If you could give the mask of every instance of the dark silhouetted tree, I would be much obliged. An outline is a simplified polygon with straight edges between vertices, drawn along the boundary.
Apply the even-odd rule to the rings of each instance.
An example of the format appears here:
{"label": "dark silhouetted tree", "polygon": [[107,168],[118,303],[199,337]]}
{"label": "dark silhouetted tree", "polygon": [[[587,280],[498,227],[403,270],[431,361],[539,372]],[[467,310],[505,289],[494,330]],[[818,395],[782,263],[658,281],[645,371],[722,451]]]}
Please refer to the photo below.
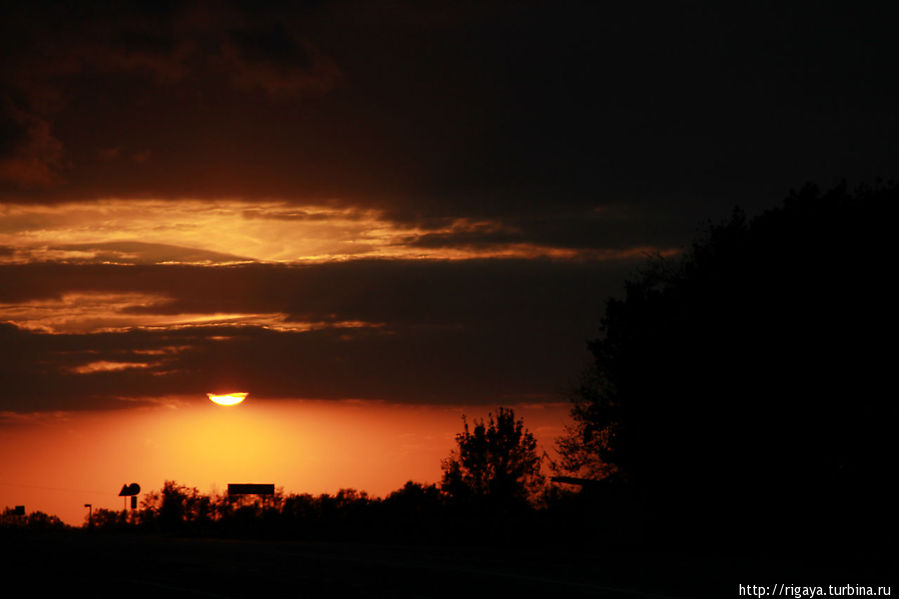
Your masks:
{"label": "dark silhouetted tree", "polygon": [[190,488],[173,481],[165,481],[163,488],[160,493],[149,493],[145,499],[140,521],[148,525],[152,522],[156,522],[162,529],[168,530],[182,528],[187,525],[196,526],[208,524],[214,516],[213,511],[212,499],[202,494],[195,488]]}
{"label": "dark silhouetted tree", "polygon": [[885,456],[894,454],[896,403],[881,391],[888,368],[881,344],[888,308],[893,207],[899,202],[899,188],[893,185],[849,193],[843,185],[824,194],[811,185],[791,195],[783,205],[750,220],[739,210],[724,224],[712,226],[675,262],[656,258],[626,286],[625,297],[607,301],[599,338],[589,343],[593,365],[571,397],[574,424],[558,444],[566,470],[597,478],[607,477],[637,490],[657,524],[695,530],[703,529],[734,538],[734,531],[790,524],[792,530],[813,530],[825,535],[850,522],[883,517],[889,466]]}
{"label": "dark silhouetted tree", "polygon": [[14,508],[7,507],[0,514],[0,529],[7,528],[24,528],[43,531],[52,530],[61,530],[68,527],[56,515],[49,515],[40,511],[33,511],[26,516],[17,514]]}
{"label": "dark silhouetted tree", "polygon": [[29,514],[27,520],[27,526],[32,529],[41,530],[57,530],[66,528],[66,526],[56,515],[49,515],[40,511],[36,511]]}
{"label": "dark silhouetted tree", "polygon": [[463,416],[464,431],[456,435],[457,448],[450,457],[443,462],[442,490],[455,500],[464,501],[481,501],[486,500],[499,503],[525,503],[531,494],[543,484],[541,472],[542,459],[536,452],[537,443],[532,434],[524,428],[523,421],[515,419],[513,410],[499,407],[495,419],[491,413],[487,422],[476,420],[473,431]]}
{"label": "dark silhouetted tree", "polygon": [[118,530],[126,530],[129,526],[129,522],[128,513],[123,510],[114,510],[103,508],[98,508],[93,511],[91,522],[94,528],[101,530],[111,531]]}

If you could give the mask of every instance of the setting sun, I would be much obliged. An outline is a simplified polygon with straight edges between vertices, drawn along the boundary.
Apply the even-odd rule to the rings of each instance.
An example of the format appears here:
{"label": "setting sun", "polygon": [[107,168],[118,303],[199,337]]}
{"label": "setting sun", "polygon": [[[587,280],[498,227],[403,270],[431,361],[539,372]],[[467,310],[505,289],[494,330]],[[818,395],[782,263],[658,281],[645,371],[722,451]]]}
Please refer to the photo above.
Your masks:
{"label": "setting sun", "polygon": [[248,396],[248,392],[234,392],[236,393],[221,394],[207,393],[208,398],[215,403],[225,406],[232,406],[240,403]]}

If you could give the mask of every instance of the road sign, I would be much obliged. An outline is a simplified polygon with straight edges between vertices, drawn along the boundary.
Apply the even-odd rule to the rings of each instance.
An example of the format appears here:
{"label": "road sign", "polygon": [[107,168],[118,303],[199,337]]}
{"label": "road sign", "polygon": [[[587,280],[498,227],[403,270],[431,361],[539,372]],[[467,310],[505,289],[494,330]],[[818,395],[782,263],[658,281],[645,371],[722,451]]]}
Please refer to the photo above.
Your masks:
{"label": "road sign", "polygon": [[130,485],[124,484],[118,496],[137,496],[140,492],[140,488],[139,484],[135,483],[131,483]]}

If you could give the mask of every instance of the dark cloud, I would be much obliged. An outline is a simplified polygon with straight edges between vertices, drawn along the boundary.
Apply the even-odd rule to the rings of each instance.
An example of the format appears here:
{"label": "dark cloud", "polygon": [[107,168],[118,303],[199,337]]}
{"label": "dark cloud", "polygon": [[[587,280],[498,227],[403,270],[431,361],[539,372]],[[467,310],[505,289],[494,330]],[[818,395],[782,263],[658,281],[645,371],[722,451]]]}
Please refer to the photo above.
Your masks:
{"label": "dark cloud", "polygon": [[14,153],[18,147],[22,144],[27,136],[28,130],[21,118],[15,118],[13,113],[14,111],[8,98],[0,115],[0,156],[8,156]]}
{"label": "dark cloud", "polygon": [[[49,199],[113,196],[277,198],[299,203],[330,200],[385,209],[390,217],[407,222],[437,218],[532,216],[536,218],[623,202],[679,223],[682,241],[698,219],[722,216],[737,202],[756,209],[773,204],[790,188],[812,179],[826,186],[843,177],[856,182],[894,176],[899,86],[888,76],[898,58],[885,9],[819,7],[811,12],[789,4],[740,10],[725,5],[603,5],[596,3],[387,4],[374,7],[340,1],[297,4],[173,4],[159,10],[131,4],[86,8],[11,8],[5,83],[29,98],[22,110],[49,123],[50,133],[64,145],[63,184],[28,196]],[[152,160],[126,167],[96,159],[102,147],[151,152]]]}
{"label": "dark cloud", "polygon": [[648,246],[648,241],[660,248],[676,248],[683,243],[684,233],[697,224],[689,215],[668,215],[634,206],[609,204],[598,208],[591,207],[579,210],[559,210],[555,214],[539,215],[509,215],[497,220],[478,223],[463,223],[452,230],[452,224],[443,219],[424,219],[416,223],[424,232],[403,238],[403,244],[430,249],[460,247],[483,249],[510,244],[533,244],[553,248],[611,250]]}
{"label": "dark cloud", "polygon": [[[276,332],[254,327],[232,328],[215,327],[188,332],[115,334],[118,348],[103,350],[99,339],[5,331],[3,343],[15,343],[20,351],[17,359],[4,361],[5,391],[1,408],[8,411],[76,410],[106,408],[121,398],[151,400],[168,395],[196,395],[216,390],[245,389],[260,397],[293,397],[340,399],[377,399],[411,403],[489,403],[538,397],[558,399],[583,362],[582,348],[556,344],[560,336],[544,330],[420,326],[393,328],[389,333],[375,329],[328,329],[299,333]],[[132,353],[136,336],[154,336],[159,348],[173,342],[186,343],[188,348],[161,360]],[[72,369],[101,361],[134,363],[143,360],[149,367],[78,374]],[[61,343],[79,348],[65,353],[54,348]]]}
{"label": "dark cloud", "polygon": [[29,113],[19,108],[10,97],[4,98],[0,93],[0,185],[7,185],[17,189],[38,189],[52,187],[62,182],[60,171],[62,167],[63,151],[62,143],[54,136],[49,122],[37,115]]}
{"label": "dark cloud", "polygon": [[463,322],[478,322],[501,318],[527,320],[544,309],[556,312],[555,304],[575,301],[581,311],[602,302],[602,292],[643,260],[642,256],[611,262],[535,260],[403,261],[363,260],[300,266],[254,264],[212,268],[184,266],[137,266],[45,264],[0,266],[0,276],[10,284],[0,289],[0,301],[17,302],[60,297],[66,292],[137,293],[162,295],[171,299],[167,304],[140,309],[148,313],[182,314],[199,313],[285,313],[295,320],[320,321],[410,322],[450,325]]}
{"label": "dark cloud", "polygon": [[[130,310],[138,322],[142,313],[286,313],[291,321],[331,322],[308,331],[277,331],[255,326],[207,326],[131,330],[115,333],[53,335],[23,331],[4,324],[4,377],[11,391],[3,399],[2,409],[20,411],[106,406],[117,397],[152,398],[167,394],[194,394],[228,386],[245,388],[261,396],[386,399],[409,402],[477,403],[538,396],[555,397],[578,374],[585,358],[585,340],[595,333],[604,297],[615,292],[634,263],[521,261],[442,263],[370,261],[295,267],[260,265],[218,268],[73,265],[49,264],[0,268],[0,276],[11,284],[0,291],[0,302],[19,302],[80,292],[165,294],[170,302]],[[146,363],[147,367],[79,374],[72,369],[95,362]]]}
{"label": "dark cloud", "polygon": [[[259,88],[284,101],[329,92],[340,79],[339,67],[308,40],[281,24],[276,16],[256,22],[243,21],[240,13],[223,5],[217,12],[210,5],[174,3],[158,10],[131,3],[82,6],[36,2],[6,11],[3,29],[5,59],[0,74],[0,98],[3,102],[0,135],[0,190],[19,199],[36,197],[47,200],[99,195],[161,192],[168,196],[181,196],[178,186],[152,189],[125,171],[123,181],[133,181],[125,190],[103,183],[103,169],[86,157],[114,157],[107,150],[131,143],[141,144],[130,153],[136,163],[144,165],[150,156],[168,148],[158,142],[181,144],[170,137],[177,131],[186,132],[179,114],[190,120],[190,112],[207,110],[207,98],[219,96],[219,89],[244,92]],[[144,118],[154,111],[169,124],[163,131]],[[174,163],[161,161],[148,176],[156,178]],[[237,93],[238,103],[259,101]]]}
{"label": "dark cloud", "polygon": [[241,59],[250,63],[263,65],[268,64],[286,70],[296,68],[311,69],[313,65],[313,59],[308,47],[298,39],[281,24],[275,24],[266,30],[252,31],[234,31],[228,32],[228,41],[232,46]]}
{"label": "dark cloud", "polygon": [[222,46],[223,63],[230,74],[231,82],[238,87],[246,89],[260,88],[277,98],[294,98],[299,95],[319,95],[329,91],[340,82],[340,71],[334,62],[305,40],[299,38],[279,22],[263,29],[255,30],[234,30],[228,32]]}

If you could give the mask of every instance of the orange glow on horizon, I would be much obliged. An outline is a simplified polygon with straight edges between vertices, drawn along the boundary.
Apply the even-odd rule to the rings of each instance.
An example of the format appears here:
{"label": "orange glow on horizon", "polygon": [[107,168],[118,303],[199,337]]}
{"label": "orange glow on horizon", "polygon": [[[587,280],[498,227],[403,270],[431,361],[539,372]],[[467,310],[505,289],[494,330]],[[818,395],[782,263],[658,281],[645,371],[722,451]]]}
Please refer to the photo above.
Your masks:
{"label": "orange glow on horizon", "polygon": [[246,392],[231,392],[233,393],[221,394],[207,393],[208,398],[215,403],[224,406],[231,406],[239,404],[250,394]]}
{"label": "orange glow on horizon", "polygon": [[[116,494],[124,483],[138,482],[146,493],[160,489],[166,479],[199,489],[202,493],[221,494],[228,483],[249,480],[273,483],[285,493],[333,494],[342,488],[354,488],[382,498],[411,480],[423,483],[438,483],[442,475],[441,463],[455,447],[455,435],[462,430],[462,413],[475,420],[496,407],[404,405],[378,402],[307,400],[255,400],[235,409],[221,409],[206,401],[185,397],[135,409],[15,415],[0,412],[0,455],[10,456],[0,480],[0,507],[25,504],[27,513],[38,510],[59,516],[68,523],[81,526],[87,513],[83,503],[114,510],[122,510],[122,499]],[[568,422],[568,404],[512,404],[542,448],[552,452],[553,443]]]}

